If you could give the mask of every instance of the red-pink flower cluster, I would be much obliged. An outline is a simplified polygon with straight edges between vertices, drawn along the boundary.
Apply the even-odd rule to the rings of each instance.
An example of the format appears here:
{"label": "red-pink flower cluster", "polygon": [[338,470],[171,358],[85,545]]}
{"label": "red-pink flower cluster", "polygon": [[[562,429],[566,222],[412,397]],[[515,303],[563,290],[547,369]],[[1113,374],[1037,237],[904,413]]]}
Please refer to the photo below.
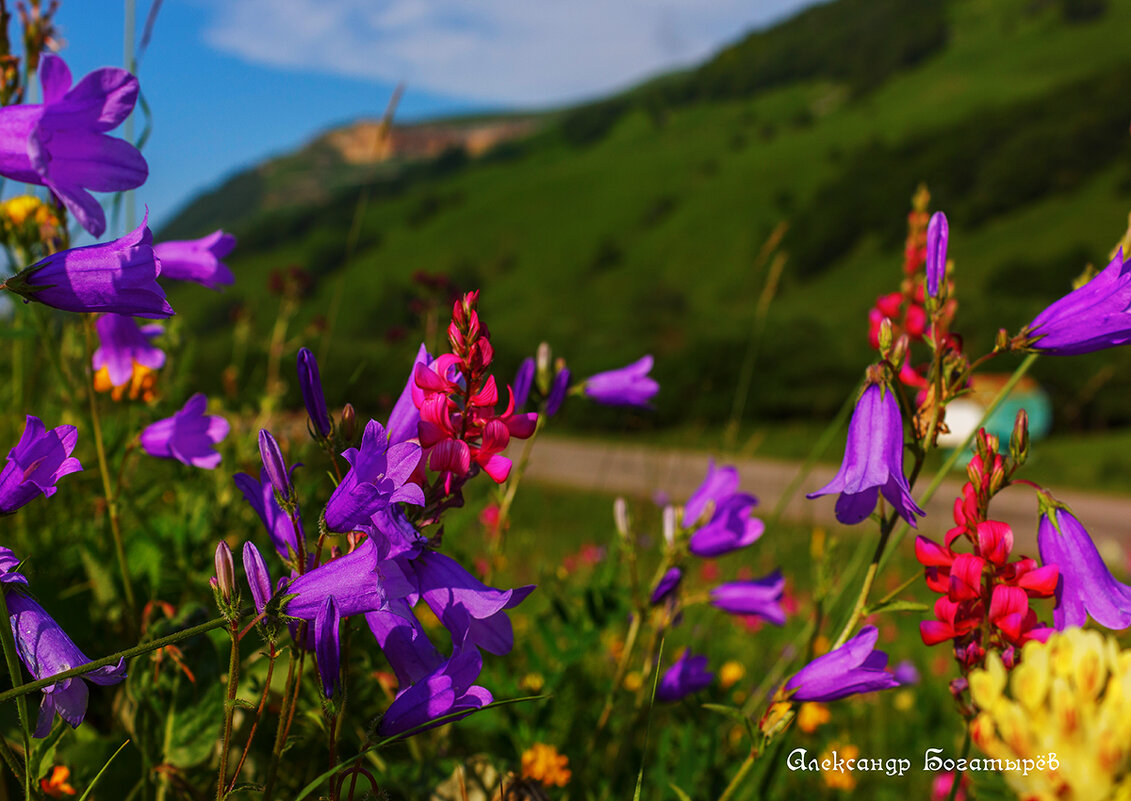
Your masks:
{"label": "red-pink flower cluster", "polygon": [[467,477],[476,465],[500,484],[509,476],[512,461],[502,455],[512,436],[523,440],[533,434],[537,418],[536,413],[514,414],[514,394],[508,386],[508,403],[502,415],[495,412],[499,395],[494,377],[487,372],[494,355],[488,330],[480,321],[476,306],[479,293],[476,289],[455,302],[448,337],[452,352],[440,356],[429,365],[418,364],[414,372],[413,400],[420,413],[419,437],[431,470],[445,474],[445,490],[450,492],[452,481]]}
{"label": "red-pink flower cluster", "polygon": [[[965,670],[982,664],[987,648],[1000,651],[1008,666],[1013,661],[1014,649],[1033,639],[1045,640],[1052,630],[1040,624],[1035,611],[1029,607],[1029,598],[1051,598],[1057,586],[1058,568],[1054,565],[1040,567],[1034,559],[1024,557],[1009,561],[1014,542],[1012,529],[1004,522],[986,519],[990,499],[1007,483],[1004,457],[993,452],[984,430],[979,432],[979,453],[972,458],[967,469],[969,479],[954,506],[955,527],[947,532],[943,546],[923,536],[916,537],[916,557],[925,568],[927,587],[941,594],[934,607],[935,619],[920,623],[922,640],[929,646],[953,639],[956,658]],[[972,546],[972,552],[957,553],[952,546],[963,537]]]}

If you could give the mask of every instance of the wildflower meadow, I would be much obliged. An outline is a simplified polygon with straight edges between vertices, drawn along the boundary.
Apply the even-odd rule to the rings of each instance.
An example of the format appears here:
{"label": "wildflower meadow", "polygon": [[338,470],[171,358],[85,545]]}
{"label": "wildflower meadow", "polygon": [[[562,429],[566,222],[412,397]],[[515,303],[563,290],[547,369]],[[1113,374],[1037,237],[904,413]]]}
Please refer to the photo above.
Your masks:
{"label": "wildflower meadow", "polygon": [[[900,203],[885,205],[864,189],[857,203],[898,226],[901,257],[882,261],[882,290],[869,309],[817,313],[851,321],[824,341],[766,322],[786,265],[784,221],[753,247],[765,278],[737,359],[681,358],[684,301],[658,291],[635,305],[637,318],[599,309],[626,257],[608,237],[589,266],[592,306],[548,298],[553,314],[530,314],[546,331],[514,348],[510,308],[523,303],[493,282],[437,271],[412,275],[413,294],[382,297],[390,321],[366,311],[369,341],[333,315],[372,300],[344,274],[295,261],[273,265],[267,282],[241,269],[241,249],[285,239],[284,225],[170,236],[146,205],[150,108],[137,52],[120,66],[73,73],[57,24],[60,2],[0,3],[0,231],[7,259],[0,326],[0,443],[9,449],[0,477],[0,630],[6,677],[0,685],[0,798],[508,801],[512,799],[868,799],[1129,799],[1131,791],[1131,590],[1126,569],[1045,458],[1046,398],[1028,388],[1035,363],[1099,365],[1078,396],[1080,409],[1106,393],[1131,330],[1131,233],[1117,217],[1088,248],[1107,257],[1060,276],[1020,323],[1007,303],[997,323],[955,253],[971,223],[932,196],[928,175],[900,175]],[[607,471],[595,452],[561,445],[600,437],[610,449],[645,444],[642,474],[659,476],[662,411],[709,407],[733,406],[725,427],[702,434],[692,483],[653,481],[647,492],[595,492],[537,479],[572,458],[586,477]],[[770,394],[789,362],[813,364],[797,394],[838,386],[832,405],[812,394],[785,481],[769,498],[743,467],[747,399]],[[909,53],[901,64],[828,68],[860,93],[938,46],[934,10],[899,17],[887,43]],[[325,246],[348,263],[371,235],[364,222],[380,191],[365,186],[355,204],[330,205],[348,225],[346,242]],[[586,147],[630,105],[562,112],[565,135]],[[667,317],[661,347],[624,352],[659,307]],[[733,56],[730,67],[770,87],[775,60]],[[796,214],[805,249],[837,223]],[[464,201],[438,191],[409,229]],[[633,231],[678,213],[679,200],[667,195]],[[408,168],[442,180],[450,149]],[[863,3],[839,0],[805,20],[860,12]],[[396,141],[390,112],[375,129],[374,153]],[[258,301],[237,308],[224,299],[255,279]],[[586,337],[555,336],[568,316],[585,319]],[[836,358],[840,340],[859,341],[861,359]],[[527,290],[543,298],[559,280],[548,272]],[[1066,3],[1064,16],[1092,20],[1089,4]],[[518,157],[486,151],[490,170]],[[328,270],[332,301],[315,300]],[[1024,497],[1024,524],[1006,505]]]}

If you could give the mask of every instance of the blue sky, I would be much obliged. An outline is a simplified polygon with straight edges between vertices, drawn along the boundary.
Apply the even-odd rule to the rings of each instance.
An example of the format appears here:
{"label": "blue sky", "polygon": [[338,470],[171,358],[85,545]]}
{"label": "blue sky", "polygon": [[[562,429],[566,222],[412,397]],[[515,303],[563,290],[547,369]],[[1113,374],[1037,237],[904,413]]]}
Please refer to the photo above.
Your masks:
{"label": "blue sky", "polygon": [[[137,192],[138,203],[150,206],[152,227],[160,228],[186,200],[232,173],[270,155],[294,149],[329,127],[361,117],[380,115],[398,80],[408,85],[397,114],[400,121],[481,110],[550,107],[606,94],[659,72],[694,63],[753,27],[763,26],[813,2],[808,0],[451,0],[165,0],[137,74],[153,113],[153,131],[144,151],[150,165],[150,180]],[[96,67],[123,63],[123,6],[108,0],[65,0],[56,19],[66,45],[61,53],[77,79]],[[151,0],[137,0],[137,31],[139,38]]]}

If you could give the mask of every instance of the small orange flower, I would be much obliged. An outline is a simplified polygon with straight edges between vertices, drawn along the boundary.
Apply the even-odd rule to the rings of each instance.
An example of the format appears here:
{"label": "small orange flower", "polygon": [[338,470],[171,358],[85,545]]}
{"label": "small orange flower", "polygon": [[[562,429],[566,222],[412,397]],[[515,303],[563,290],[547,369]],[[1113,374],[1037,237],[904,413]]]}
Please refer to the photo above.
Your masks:
{"label": "small orange flower", "polygon": [[134,361],[132,374],[128,381],[118,386],[113,386],[110,381],[108,368],[104,366],[97,371],[94,376],[94,389],[99,392],[110,392],[113,401],[121,401],[126,394],[132,400],[151,401],[155,396],[156,374],[153,370]]}
{"label": "small orange flower", "polygon": [[[821,773],[827,787],[851,791],[856,787],[856,779],[851,771],[831,771]],[[827,759],[833,760],[833,753],[836,752],[838,758],[846,762],[858,758],[860,753],[858,748],[853,745],[840,746],[833,744],[821,757],[822,762]]]}
{"label": "small orange flower", "polygon": [[828,722],[831,716],[826,705],[816,702],[806,702],[801,705],[798,715],[798,725],[801,730],[806,733],[812,733],[820,726]]}
{"label": "small orange flower", "polygon": [[552,786],[565,787],[571,778],[571,772],[568,767],[569,761],[567,756],[559,754],[555,746],[541,743],[536,743],[522,754],[521,760],[522,766],[522,778],[541,782],[546,787]]}
{"label": "small orange flower", "polygon": [[61,765],[54,765],[49,776],[40,780],[41,790],[48,796],[52,798],[61,798],[66,795],[76,795],[76,790],[68,782],[70,774],[69,768]]}

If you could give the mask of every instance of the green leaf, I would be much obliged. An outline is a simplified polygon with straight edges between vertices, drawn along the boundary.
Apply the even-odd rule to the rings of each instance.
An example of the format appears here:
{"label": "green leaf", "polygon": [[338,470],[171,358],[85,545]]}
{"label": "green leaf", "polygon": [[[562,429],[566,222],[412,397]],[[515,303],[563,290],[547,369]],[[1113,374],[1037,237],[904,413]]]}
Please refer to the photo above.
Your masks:
{"label": "green leaf", "polygon": [[660,674],[659,666],[661,662],[666,638],[661,637],[655,660],[655,670],[647,714],[644,745],[642,752],[641,763],[634,792],[633,801],[640,801],[643,782],[648,743],[651,729],[652,715],[654,708],[654,702]]}
{"label": "green leaf", "polygon": [[864,613],[865,617],[878,613],[893,612],[921,612],[930,609],[927,605],[922,603],[904,600],[894,600],[886,602],[882,602],[867,608]]}
{"label": "green leaf", "polygon": [[187,703],[172,710],[167,721],[168,743],[165,753],[165,762],[178,767],[187,768],[200,764],[210,757],[216,745],[218,732],[223,718],[224,700],[224,686],[217,683],[211,685],[195,699],[186,699]]}
{"label": "green leaf", "polygon": [[669,782],[669,787],[676,795],[679,801],[692,801],[691,797],[684,791],[674,783]]}
{"label": "green leaf", "polygon": [[741,709],[726,705],[710,703],[705,703],[700,706],[705,709],[725,716],[736,722],[744,722],[749,718]]}

